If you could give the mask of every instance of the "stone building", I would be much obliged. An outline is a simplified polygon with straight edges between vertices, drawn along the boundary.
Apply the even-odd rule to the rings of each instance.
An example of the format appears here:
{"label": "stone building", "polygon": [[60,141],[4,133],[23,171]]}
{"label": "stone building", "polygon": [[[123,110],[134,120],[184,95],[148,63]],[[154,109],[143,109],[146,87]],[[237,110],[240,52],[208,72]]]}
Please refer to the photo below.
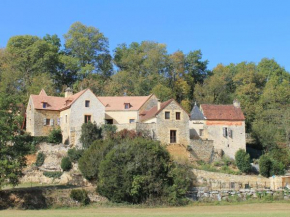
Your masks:
{"label": "stone building", "polygon": [[165,144],[178,144],[189,145],[189,114],[182,108],[180,104],[173,99],[171,99],[162,103],[158,101],[157,105],[153,107],[149,110],[145,110],[140,113],[140,122],[150,124],[155,124],[155,131],[153,137],[158,140]]}
{"label": "stone building", "polygon": [[80,130],[83,123],[90,121],[95,122],[99,125],[104,124],[105,112],[105,107],[93,93],[90,89],[86,89],[75,94],[68,88],[65,93],[65,97],[46,96],[48,95],[42,89],[39,95],[32,95],[30,96],[26,112],[26,131],[30,133],[33,136],[47,136],[52,129],[59,127],[61,128],[63,139],[63,143],[69,144],[73,146],[80,146],[79,140],[80,136]]}
{"label": "stone building", "polygon": [[240,149],[246,150],[245,120],[245,118],[241,109],[239,103],[236,99],[232,105],[219,105],[201,104],[199,109],[196,104],[193,108],[190,114],[190,120],[189,124],[190,132],[190,138],[193,140],[212,140],[214,147],[215,151],[223,151],[228,157],[234,158],[236,152]]}

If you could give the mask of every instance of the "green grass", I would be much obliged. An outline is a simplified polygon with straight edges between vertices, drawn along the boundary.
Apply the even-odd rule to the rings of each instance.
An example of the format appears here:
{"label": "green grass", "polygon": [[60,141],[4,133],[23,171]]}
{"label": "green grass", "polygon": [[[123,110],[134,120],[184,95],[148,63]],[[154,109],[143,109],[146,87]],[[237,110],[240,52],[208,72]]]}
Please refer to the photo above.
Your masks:
{"label": "green grass", "polygon": [[273,217],[271,216],[280,217],[289,216],[290,210],[290,203],[256,203],[252,204],[231,205],[225,206],[215,205],[217,206],[200,205],[196,204],[184,207],[145,208],[127,207],[108,207],[92,206],[81,208],[56,209],[42,210],[8,210],[0,211],[0,217],[28,217],[32,216],[35,217],[39,216],[44,217],[52,216],[63,217],[71,216],[78,217],[92,216],[97,217],[103,216],[114,217],[133,217],[137,216],[146,217],[174,217],[178,216],[183,217],[187,217],[191,216],[196,217],[208,217],[212,216],[219,217],[230,217],[234,216],[243,217]]}

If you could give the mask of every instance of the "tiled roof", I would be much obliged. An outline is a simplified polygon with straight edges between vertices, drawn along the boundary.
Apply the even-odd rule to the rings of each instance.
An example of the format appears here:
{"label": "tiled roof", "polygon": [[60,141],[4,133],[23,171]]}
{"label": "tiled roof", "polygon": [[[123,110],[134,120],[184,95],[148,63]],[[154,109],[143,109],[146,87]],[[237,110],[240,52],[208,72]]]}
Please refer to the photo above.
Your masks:
{"label": "tiled roof", "polygon": [[[98,97],[98,98],[102,103],[105,107],[105,110],[108,111],[116,111],[125,110],[134,111],[138,111],[141,107],[151,96],[151,95],[147,96],[114,96],[102,97]],[[130,108],[126,109],[125,108],[125,104],[128,103],[130,104]]]}
{"label": "tiled roof", "polygon": [[207,120],[245,120],[245,118],[241,108],[238,108],[233,105],[216,105],[206,104],[202,104],[201,107],[201,109],[204,115]]}
{"label": "tiled roof", "polygon": [[198,106],[195,104],[190,114],[190,120],[204,120],[205,118],[203,114],[200,110]]}
{"label": "tiled roof", "polygon": [[157,110],[157,106],[154,106],[154,107],[147,111],[143,111],[141,115],[140,116],[140,121],[142,121],[150,119],[154,117],[159,113],[169,104],[173,101],[173,99],[169,99],[171,100],[166,101],[162,103],[161,102],[160,108],[161,109]]}
{"label": "tiled roof", "polygon": [[[76,99],[84,93],[87,89],[82,91],[81,91],[67,98],[63,97],[48,96],[44,94],[42,90],[39,95],[31,95],[31,96],[33,103],[35,109],[49,110],[60,111],[58,110],[63,110],[70,107]],[[43,108],[43,104],[44,102],[47,103],[47,107],[45,108]]]}

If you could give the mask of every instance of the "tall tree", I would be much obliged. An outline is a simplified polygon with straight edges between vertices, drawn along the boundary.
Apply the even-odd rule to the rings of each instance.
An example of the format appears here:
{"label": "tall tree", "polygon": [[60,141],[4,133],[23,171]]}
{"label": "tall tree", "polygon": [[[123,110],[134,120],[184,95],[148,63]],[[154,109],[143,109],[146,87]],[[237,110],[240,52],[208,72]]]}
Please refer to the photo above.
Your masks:
{"label": "tall tree", "polygon": [[108,40],[97,28],[85,25],[79,22],[74,22],[71,26],[67,34],[64,35],[65,41],[65,54],[73,58],[73,60],[70,58],[64,58],[62,59],[65,66],[71,65],[71,63],[76,61],[78,67],[77,74],[79,79],[81,80],[85,78],[92,73],[96,73],[101,74],[105,79],[111,76],[113,68],[112,69],[111,57],[109,53],[108,47],[109,45]]}

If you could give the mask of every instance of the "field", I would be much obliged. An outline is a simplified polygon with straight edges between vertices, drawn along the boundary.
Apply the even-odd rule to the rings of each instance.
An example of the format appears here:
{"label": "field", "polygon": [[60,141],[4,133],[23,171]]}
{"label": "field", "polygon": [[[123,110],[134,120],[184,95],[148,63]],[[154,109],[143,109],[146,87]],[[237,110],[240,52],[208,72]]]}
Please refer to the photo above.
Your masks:
{"label": "field", "polygon": [[0,211],[0,216],[3,217],[39,217],[37,216],[46,217],[64,217],[71,216],[75,217],[80,216],[80,217],[91,216],[98,217],[102,216],[109,217],[131,217],[135,216],[148,217],[174,217],[176,216],[187,217],[191,216],[196,217],[208,217],[212,216],[219,217],[230,217],[234,216],[243,217],[286,217],[290,216],[290,203],[255,203],[253,204],[231,205],[192,206],[171,208],[130,208],[126,207],[122,208],[118,207],[93,207],[83,208],[75,209],[77,208],[63,209],[35,210],[29,210],[25,211],[19,210],[8,210]]}

